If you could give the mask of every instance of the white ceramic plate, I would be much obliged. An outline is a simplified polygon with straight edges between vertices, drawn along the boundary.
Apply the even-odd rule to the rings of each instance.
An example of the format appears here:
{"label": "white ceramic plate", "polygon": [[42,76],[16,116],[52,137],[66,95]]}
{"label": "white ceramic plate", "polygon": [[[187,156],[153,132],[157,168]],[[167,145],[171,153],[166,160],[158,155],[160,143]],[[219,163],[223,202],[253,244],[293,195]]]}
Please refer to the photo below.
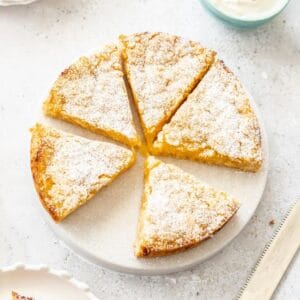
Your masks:
{"label": "white ceramic plate", "polygon": [[[128,171],[120,176],[111,184],[100,192],[86,205],[82,207],[59,224],[55,224],[44,210],[42,210],[45,217],[58,236],[73,250],[93,262],[118,271],[137,274],[154,275],[176,272],[187,269],[207,259],[225,247],[243,229],[254,213],[262,195],[266,182],[268,167],[268,153],[267,140],[263,123],[254,103],[251,103],[258,116],[262,133],[264,163],[259,173],[249,173],[221,167],[205,165],[192,161],[161,157],[163,161],[172,163],[215,187],[228,192],[241,201],[241,207],[237,213],[224,228],[217,233],[213,238],[206,241],[197,247],[178,254],[160,258],[136,259],[133,254],[133,245],[135,238],[138,217],[143,185],[143,157],[138,155],[136,164]],[[41,122],[49,124],[57,128],[93,139],[111,141],[65,122],[51,119],[41,116]],[[137,115],[134,116],[137,125]]]}
{"label": "white ceramic plate", "polygon": [[32,297],[36,300],[64,300],[68,299],[77,300],[95,300],[99,299],[91,293],[87,285],[71,277],[67,272],[55,270],[43,265],[29,265],[17,264],[12,266],[6,267],[0,269],[0,290],[1,300],[11,299],[11,292],[14,291],[24,296]]}
{"label": "white ceramic plate", "polygon": [[29,4],[38,0],[0,0],[0,6],[4,6],[17,5],[22,5]]}

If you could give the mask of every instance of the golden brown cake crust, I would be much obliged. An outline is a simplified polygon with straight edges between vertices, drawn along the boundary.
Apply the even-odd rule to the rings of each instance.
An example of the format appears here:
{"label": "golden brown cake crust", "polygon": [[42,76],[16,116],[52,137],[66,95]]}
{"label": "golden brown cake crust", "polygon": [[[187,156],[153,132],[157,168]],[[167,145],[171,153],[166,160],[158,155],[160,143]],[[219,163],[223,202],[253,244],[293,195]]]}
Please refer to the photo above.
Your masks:
{"label": "golden brown cake crust", "polygon": [[141,143],[137,134],[133,120],[128,97],[124,80],[121,62],[121,50],[115,45],[108,45],[99,53],[86,57],[82,57],[62,72],[54,84],[43,106],[45,114],[52,117],[62,119],[66,121],[83,127],[98,134],[104,135],[131,146],[137,146]]}
{"label": "golden brown cake crust", "polygon": [[22,296],[17,293],[13,291],[12,292],[12,300],[35,300],[31,297]]}
{"label": "golden brown cake crust", "polygon": [[[44,208],[48,211],[52,218],[56,221],[60,221],[60,217],[56,213],[56,209],[49,204],[45,199],[50,198],[48,192],[53,184],[53,182],[51,182],[51,178],[44,178],[45,171],[47,167],[47,163],[50,161],[53,154],[53,148],[52,143],[45,138],[47,135],[45,128],[38,124],[31,130],[32,132],[30,158],[32,175],[33,177],[36,190],[37,191],[41,202]],[[53,131],[54,137],[59,137],[55,136]]]}
{"label": "golden brown cake crust", "polygon": [[30,157],[32,174],[37,192],[44,207],[55,221],[59,222],[94,196],[100,189],[108,184],[121,173],[128,169],[133,163],[135,159],[135,152],[113,144],[89,140],[37,124],[32,130],[31,149]]}
{"label": "golden brown cake crust", "polygon": [[153,154],[172,155],[176,157],[191,159],[210,164],[214,164],[241,169],[242,170],[255,172],[259,170],[262,164],[262,153],[261,136],[258,121],[253,110],[250,105],[249,96],[244,89],[235,75],[226,67],[222,61],[217,60],[211,67],[202,80],[174,115],[169,123],[165,125],[155,141],[151,150]]}
{"label": "golden brown cake crust", "polygon": [[204,75],[214,59],[215,52],[202,47],[199,43],[186,40],[180,37],[158,32],[154,33],[149,33],[145,32],[126,36],[122,35],[119,37],[123,47],[123,55],[126,74],[128,79],[139,114],[147,143],[151,144],[156,135],[163,125],[169,120],[172,115]]}
{"label": "golden brown cake crust", "polygon": [[138,257],[145,257],[160,256],[187,249],[195,246],[204,240],[210,237],[223,227],[239,208],[239,202],[225,193],[216,190],[197,179],[193,176],[170,164],[166,164],[152,157],[148,157],[145,163],[145,184],[140,213],[138,227],[137,240],[135,246],[135,255]]}

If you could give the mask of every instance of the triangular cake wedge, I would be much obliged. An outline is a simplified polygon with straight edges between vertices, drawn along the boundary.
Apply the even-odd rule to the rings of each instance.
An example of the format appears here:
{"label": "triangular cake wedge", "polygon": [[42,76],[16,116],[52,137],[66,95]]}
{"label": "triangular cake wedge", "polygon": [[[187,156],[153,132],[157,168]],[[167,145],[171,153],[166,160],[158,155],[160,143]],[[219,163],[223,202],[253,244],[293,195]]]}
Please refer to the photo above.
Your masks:
{"label": "triangular cake wedge", "polygon": [[256,115],[250,105],[249,96],[235,75],[226,67],[222,61],[217,60],[211,67],[203,79],[177,111],[169,123],[165,125],[154,143],[152,151],[156,154],[169,155],[196,160],[206,163],[236,168],[246,171],[250,171],[255,172],[259,170],[262,164],[262,150],[260,129]]}
{"label": "triangular cake wedge", "polygon": [[61,74],[54,84],[44,105],[44,111],[46,115],[61,119],[81,126],[96,133],[104,135],[131,146],[139,145],[140,141],[134,125],[121,65],[121,53],[118,47],[114,45],[109,45],[104,48],[102,52],[88,57],[82,57],[76,62],[66,69]]}
{"label": "triangular cake wedge", "polygon": [[204,240],[212,236],[216,231],[220,230],[231,217],[235,214],[239,207],[239,202],[224,192],[218,191],[177,167],[173,165],[164,163],[150,156],[145,163],[145,183],[138,228],[137,240],[135,246],[135,255],[138,257],[159,256],[186,249],[195,246]]}
{"label": "triangular cake wedge", "polygon": [[52,128],[38,124],[32,129],[31,150],[31,169],[36,189],[43,205],[55,221],[59,222],[90,199],[101,189],[112,181],[122,172],[128,169],[133,163],[135,159],[135,152],[110,143],[89,140],[75,135],[56,130]]}
{"label": "triangular cake wedge", "polygon": [[198,43],[175,36],[163,33],[141,33],[127,36],[121,35],[120,40],[123,46],[123,54],[125,70],[127,75],[140,118],[147,143],[151,144],[164,123],[168,121],[172,115],[205,74],[214,59],[215,53],[203,47]]}

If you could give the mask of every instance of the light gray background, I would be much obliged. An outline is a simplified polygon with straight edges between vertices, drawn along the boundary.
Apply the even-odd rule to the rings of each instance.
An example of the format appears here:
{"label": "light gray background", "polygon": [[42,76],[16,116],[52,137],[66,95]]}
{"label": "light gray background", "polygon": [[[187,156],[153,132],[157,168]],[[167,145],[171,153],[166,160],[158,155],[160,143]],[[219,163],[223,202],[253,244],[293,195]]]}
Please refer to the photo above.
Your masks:
{"label": "light gray background", "polygon": [[[42,0],[28,6],[0,8],[0,265],[7,265],[19,261],[31,263],[46,263],[53,267],[66,269],[79,279],[88,283],[94,293],[102,299],[233,299],[243,284],[263,249],[290,205],[300,193],[300,1],[293,0],[284,12],[269,24],[254,30],[241,30],[228,27],[209,15],[196,0],[138,1],[129,0],[117,1]],[[218,51],[220,56],[240,77],[258,104],[267,127],[270,149],[270,171],[265,193],[255,215],[242,233],[232,243],[216,256],[192,270],[172,275],[155,277],[143,277],[116,273],[88,263],[59,243],[40,215],[29,169],[29,137],[28,128],[33,125],[40,112],[41,104],[58,73],[77,57],[85,53],[90,53],[104,43],[114,41],[119,34],[148,30],[169,32],[197,40]],[[300,299],[300,286],[299,282],[300,258],[298,253],[276,292],[275,299]],[[273,218],[276,225],[268,225]]]}

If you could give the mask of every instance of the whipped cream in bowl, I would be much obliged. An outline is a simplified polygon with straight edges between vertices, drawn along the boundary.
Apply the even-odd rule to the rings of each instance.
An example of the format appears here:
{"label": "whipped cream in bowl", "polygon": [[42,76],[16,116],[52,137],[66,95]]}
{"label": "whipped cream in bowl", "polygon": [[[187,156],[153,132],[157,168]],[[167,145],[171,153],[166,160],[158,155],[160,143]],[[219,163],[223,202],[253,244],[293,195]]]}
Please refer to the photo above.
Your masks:
{"label": "whipped cream in bowl", "polygon": [[215,15],[223,20],[240,27],[250,27],[259,25],[266,22],[270,20],[280,13],[285,7],[288,4],[289,0],[202,0],[203,4]]}

